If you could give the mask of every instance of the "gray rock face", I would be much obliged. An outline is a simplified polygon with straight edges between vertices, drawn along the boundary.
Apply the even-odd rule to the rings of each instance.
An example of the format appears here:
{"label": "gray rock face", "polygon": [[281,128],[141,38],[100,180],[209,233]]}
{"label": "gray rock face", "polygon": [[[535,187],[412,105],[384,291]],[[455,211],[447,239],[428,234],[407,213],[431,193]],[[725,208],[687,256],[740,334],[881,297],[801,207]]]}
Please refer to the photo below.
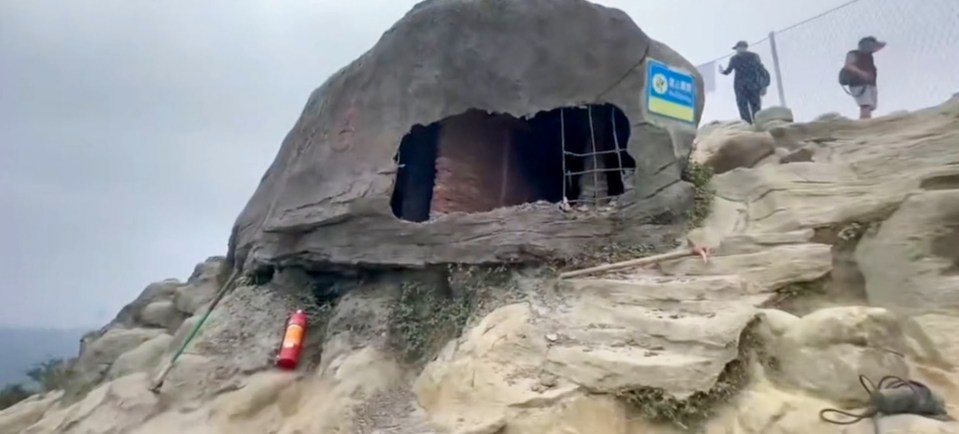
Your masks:
{"label": "gray rock face", "polygon": [[120,355],[112,364],[109,370],[108,377],[112,379],[117,378],[137,372],[148,372],[164,360],[162,357],[172,341],[172,336],[165,334],[161,334]]}
{"label": "gray rock face", "polygon": [[763,109],[756,113],[754,122],[756,130],[761,131],[769,131],[771,128],[790,124],[794,122],[794,117],[792,112],[789,108],[778,106],[774,106]]}
{"label": "gray rock face", "polygon": [[[220,280],[227,265],[222,257],[211,257],[196,266],[194,271],[186,284],[177,289],[174,299],[174,304],[177,310],[186,314],[192,315],[201,310],[205,305],[211,301],[222,283]],[[171,332],[176,328],[170,328]]]}
{"label": "gray rock face", "polygon": [[108,329],[116,326],[127,327],[132,327],[143,325],[141,315],[142,311],[149,305],[155,302],[170,300],[182,285],[184,284],[175,279],[168,279],[163,281],[153,283],[147,286],[135,300],[123,307],[114,320],[103,329],[100,334],[104,333]]}
{"label": "gray rock face", "polygon": [[818,116],[813,120],[818,122],[821,121],[827,121],[843,119],[848,119],[837,112],[830,112]]}
{"label": "gray rock face", "polygon": [[155,329],[127,329],[115,328],[109,330],[97,339],[91,342],[78,357],[74,367],[76,375],[73,380],[78,384],[95,385],[104,379],[113,363],[123,354],[138,347],[143,343],[165,334],[163,330]]}
{"label": "gray rock face", "polygon": [[[264,264],[335,264],[414,265],[448,262],[474,263],[524,259],[576,252],[589,243],[606,242],[613,234],[668,212],[680,215],[691,200],[690,187],[679,179],[703,108],[702,81],[692,64],[664,45],[649,38],[625,13],[580,0],[430,0],[420,3],[383,35],[373,48],[332,76],[310,96],[302,115],[284,141],[277,156],[234,226],[228,257],[246,268]],[[628,117],[629,140],[622,145],[637,162],[635,186],[619,199],[620,211],[598,216],[570,215],[545,202],[483,212],[442,214],[422,223],[404,221],[394,217],[390,203],[398,166],[395,160],[401,141],[414,125],[427,125],[474,110],[511,115],[518,118],[562,107],[576,107],[585,104],[613,104]],[[694,123],[686,123],[647,113],[645,99],[647,65],[650,58],[694,74],[698,99]],[[498,152],[492,145],[478,152]]]}

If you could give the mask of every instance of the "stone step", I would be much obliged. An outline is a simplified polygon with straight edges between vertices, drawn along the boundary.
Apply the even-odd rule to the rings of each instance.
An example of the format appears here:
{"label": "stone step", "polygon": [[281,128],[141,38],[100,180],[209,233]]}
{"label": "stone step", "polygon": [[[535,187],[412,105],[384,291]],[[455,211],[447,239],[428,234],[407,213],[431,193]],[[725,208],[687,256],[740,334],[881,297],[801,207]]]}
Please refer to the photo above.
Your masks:
{"label": "stone step", "polygon": [[588,345],[555,346],[547,353],[547,369],[585,387],[594,392],[605,393],[640,387],[660,387],[670,391],[676,398],[683,398],[700,390],[708,390],[716,378],[709,374],[720,371],[730,359],[722,358],[715,358],[713,354],[697,354],[672,351],[657,351],[634,347],[596,347]]}
{"label": "stone step", "polygon": [[828,274],[833,268],[831,246],[817,243],[779,245],[757,252],[725,255],[720,252],[706,263],[697,258],[685,258],[661,263],[660,268],[663,273],[672,276],[736,275],[763,291],[772,291],[792,282],[812,281]]}
{"label": "stone step", "polygon": [[591,278],[568,279],[560,281],[558,290],[562,296],[575,296],[588,293],[616,300],[621,303],[647,306],[651,303],[665,302],[718,300],[722,301],[747,295],[762,294],[761,289],[731,272],[724,275],[669,276],[642,275],[631,276],[627,279]]}
{"label": "stone step", "polygon": [[573,279],[561,281],[556,290],[564,302],[550,317],[545,327],[548,331],[547,369],[595,392],[610,392],[639,387],[660,387],[678,398],[710,388],[726,364],[738,357],[740,334],[757,313],[757,306],[770,298],[773,294],[760,292],[760,288],[735,275],[678,277],[644,275],[629,280],[601,279]]}

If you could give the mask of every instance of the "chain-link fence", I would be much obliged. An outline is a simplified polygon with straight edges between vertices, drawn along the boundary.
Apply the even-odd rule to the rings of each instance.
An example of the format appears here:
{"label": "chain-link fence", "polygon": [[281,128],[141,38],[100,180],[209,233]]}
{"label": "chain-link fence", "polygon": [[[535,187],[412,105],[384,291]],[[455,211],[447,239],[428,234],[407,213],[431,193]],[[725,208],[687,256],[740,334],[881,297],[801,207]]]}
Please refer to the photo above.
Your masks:
{"label": "chain-link fence", "polygon": [[[768,37],[750,44],[750,50],[758,54],[771,75],[771,83],[763,100],[763,107],[783,105],[792,109],[797,120],[808,121],[824,113],[836,112],[851,118],[858,117],[858,108],[853,100],[838,83],[838,72],[844,63],[846,53],[854,48],[861,37],[874,36],[889,44],[875,56],[878,70],[878,106],[875,116],[902,110],[913,110],[939,104],[959,93],[959,0],[855,0],[782,30],[770,33]],[[717,72],[719,65],[727,66],[730,54],[698,66],[706,83],[706,104],[702,121],[739,119],[733,88],[733,73],[725,77]]]}

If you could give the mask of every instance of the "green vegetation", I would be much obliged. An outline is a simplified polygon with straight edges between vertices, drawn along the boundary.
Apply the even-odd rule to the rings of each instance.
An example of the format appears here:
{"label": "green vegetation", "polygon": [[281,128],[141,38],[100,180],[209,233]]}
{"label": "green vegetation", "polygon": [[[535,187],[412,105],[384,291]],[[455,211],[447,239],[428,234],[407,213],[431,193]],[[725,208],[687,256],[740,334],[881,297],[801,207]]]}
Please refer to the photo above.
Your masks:
{"label": "green vegetation", "polygon": [[509,268],[502,266],[489,267],[451,265],[445,270],[410,276],[401,284],[399,298],[392,308],[389,330],[389,344],[406,362],[415,364],[427,360],[451,339],[457,337],[474,314],[485,313],[520,297],[516,288],[513,284]]}
{"label": "green vegetation", "polygon": [[463,297],[456,297],[443,291],[438,287],[419,281],[407,281],[401,285],[399,298],[392,310],[389,334],[391,346],[401,354],[405,361],[413,363],[421,361],[436,351],[440,345],[457,334],[466,323],[469,313],[467,300]]}
{"label": "green vegetation", "polygon": [[0,410],[2,410],[12,406],[29,397],[32,393],[19,384],[15,384],[7,386],[0,391]]}
{"label": "green vegetation", "polygon": [[36,389],[20,384],[9,385],[0,390],[0,410],[10,407],[25,399],[33,394],[65,389],[73,374],[71,367],[71,362],[60,359],[52,359],[36,364],[26,372],[27,376],[36,383]]}
{"label": "green vegetation", "polygon": [[27,371],[27,376],[37,383],[43,391],[48,391],[64,389],[74,374],[70,362],[59,359],[51,359],[37,364],[32,368]]}
{"label": "green vegetation", "polygon": [[715,192],[709,185],[713,175],[713,170],[709,167],[690,161],[687,166],[682,175],[682,179],[694,185],[694,203],[692,208],[688,211],[686,216],[691,227],[699,227],[709,214]]}

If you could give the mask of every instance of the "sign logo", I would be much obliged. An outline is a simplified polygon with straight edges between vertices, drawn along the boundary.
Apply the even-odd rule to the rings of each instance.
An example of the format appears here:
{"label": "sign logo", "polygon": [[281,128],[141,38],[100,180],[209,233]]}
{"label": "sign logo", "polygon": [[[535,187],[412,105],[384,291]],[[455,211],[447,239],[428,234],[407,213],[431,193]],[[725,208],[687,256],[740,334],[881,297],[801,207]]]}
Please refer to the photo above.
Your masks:
{"label": "sign logo", "polygon": [[648,60],[646,103],[648,112],[656,115],[691,123],[695,123],[695,116],[697,105],[697,84],[695,78],[691,73],[675,69],[664,63],[653,60]]}
{"label": "sign logo", "polygon": [[654,91],[659,94],[665,94],[668,90],[668,82],[666,77],[662,74],[654,74],[652,82]]}

